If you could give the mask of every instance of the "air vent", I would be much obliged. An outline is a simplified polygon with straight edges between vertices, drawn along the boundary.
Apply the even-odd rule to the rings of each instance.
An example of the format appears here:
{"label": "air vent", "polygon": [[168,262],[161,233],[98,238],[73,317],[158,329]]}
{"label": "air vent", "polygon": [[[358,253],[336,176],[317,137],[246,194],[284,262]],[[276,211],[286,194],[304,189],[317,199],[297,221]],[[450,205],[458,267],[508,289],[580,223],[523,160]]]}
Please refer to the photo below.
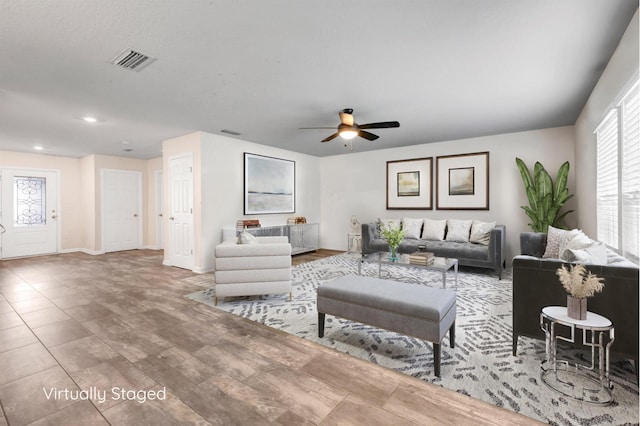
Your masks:
{"label": "air vent", "polygon": [[109,62],[115,65],[122,68],[138,72],[146,67],[156,60],[156,58],[142,54],[131,49],[126,49]]}
{"label": "air vent", "polygon": [[233,130],[223,129],[219,132],[224,133],[237,136],[241,135],[241,133]]}

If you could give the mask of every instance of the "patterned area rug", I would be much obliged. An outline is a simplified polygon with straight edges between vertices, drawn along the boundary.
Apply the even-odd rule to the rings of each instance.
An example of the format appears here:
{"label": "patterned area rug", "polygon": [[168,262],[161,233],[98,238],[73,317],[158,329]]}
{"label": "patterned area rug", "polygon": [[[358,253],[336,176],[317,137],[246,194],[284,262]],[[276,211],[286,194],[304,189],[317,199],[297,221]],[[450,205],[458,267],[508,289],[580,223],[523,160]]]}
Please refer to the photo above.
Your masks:
{"label": "patterned area rug", "polygon": [[[217,308],[318,343],[395,370],[548,423],[560,425],[601,425],[638,424],[639,418],[638,389],[631,363],[627,361],[612,360],[610,373],[614,388],[614,403],[606,407],[576,402],[550,389],[540,381],[540,364],[544,357],[544,341],[520,337],[517,357],[512,356],[511,313],[511,273],[507,271],[500,282],[491,271],[467,268],[459,273],[457,293],[456,348],[450,349],[446,337],[442,347],[441,378],[434,376],[432,344],[416,339],[327,315],[324,339],[317,338],[316,288],[322,283],[344,275],[357,275],[358,257],[344,254],[299,265],[293,268],[293,301],[289,302],[286,295],[228,298],[219,303]],[[383,267],[383,278],[442,288],[442,274],[419,269],[387,265]],[[213,275],[194,277],[206,289],[186,296],[191,299],[213,306]],[[589,359],[590,353],[564,350],[558,353],[565,358],[580,360]],[[377,276],[377,265],[364,265],[362,275]],[[454,286],[451,276],[447,288]]]}

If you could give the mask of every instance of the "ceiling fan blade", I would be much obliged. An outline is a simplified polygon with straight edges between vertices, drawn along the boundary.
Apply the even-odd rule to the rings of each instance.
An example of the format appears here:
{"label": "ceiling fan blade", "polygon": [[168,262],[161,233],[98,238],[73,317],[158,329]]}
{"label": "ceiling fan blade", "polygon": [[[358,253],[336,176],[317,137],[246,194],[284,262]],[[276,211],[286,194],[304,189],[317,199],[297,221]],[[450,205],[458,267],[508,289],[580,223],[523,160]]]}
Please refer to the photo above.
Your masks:
{"label": "ceiling fan blade", "polygon": [[361,129],[367,129],[388,128],[395,128],[400,127],[400,125],[398,121],[389,121],[387,122],[383,122],[371,123],[360,125],[357,126]]}
{"label": "ceiling fan blade", "polygon": [[366,139],[370,141],[372,141],[379,138],[380,137],[376,135],[365,131],[361,130],[358,132],[358,136],[359,136]]}
{"label": "ceiling fan blade", "polygon": [[342,124],[349,126],[353,126],[354,124],[354,119],[352,114],[348,112],[345,112],[349,110],[344,110],[340,112],[339,113],[340,119]]}
{"label": "ceiling fan blade", "polygon": [[330,127],[302,127],[297,129],[336,129],[336,127],[334,126]]}
{"label": "ceiling fan blade", "polygon": [[322,140],[321,142],[327,142],[332,140],[338,136],[340,134],[336,133]]}

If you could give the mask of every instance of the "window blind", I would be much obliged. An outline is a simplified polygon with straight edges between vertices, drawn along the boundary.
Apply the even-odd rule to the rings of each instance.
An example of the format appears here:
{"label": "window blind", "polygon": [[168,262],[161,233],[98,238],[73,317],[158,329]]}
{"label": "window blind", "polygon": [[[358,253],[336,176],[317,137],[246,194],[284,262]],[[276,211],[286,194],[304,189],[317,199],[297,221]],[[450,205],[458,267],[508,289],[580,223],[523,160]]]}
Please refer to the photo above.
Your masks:
{"label": "window blind", "polygon": [[596,130],[597,140],[597,239],[615,249],[619,249],[618,232],[618,194],[619,190],[618,167],[618,115],[616,111],[611,111],[605,118]]}
{"label": "window blind", "polygon": [[621,151],[620,155],[621,169],[621,200],[620,204],[621,212],[621,254],[637,262],[640,257],[640,136],[640,91],[637,83],[621,101],[620,108],[622,119]]}

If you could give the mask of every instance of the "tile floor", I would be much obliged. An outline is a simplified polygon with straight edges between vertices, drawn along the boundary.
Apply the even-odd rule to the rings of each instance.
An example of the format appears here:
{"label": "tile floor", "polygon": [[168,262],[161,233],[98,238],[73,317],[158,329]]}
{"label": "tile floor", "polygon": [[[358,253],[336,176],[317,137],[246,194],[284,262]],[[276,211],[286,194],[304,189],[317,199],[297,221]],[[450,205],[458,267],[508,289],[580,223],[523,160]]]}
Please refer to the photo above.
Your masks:
{"label": "tile floor", "polygon": [[135,425],[330,424],[400,425],[405,424],[535,424],[533,420],[286,334],[184,298],[188,294],[199,289],[195,273],[162,265],[162,252],[141,250],[94,256],[76,253],[0,262],[0,425]]}

